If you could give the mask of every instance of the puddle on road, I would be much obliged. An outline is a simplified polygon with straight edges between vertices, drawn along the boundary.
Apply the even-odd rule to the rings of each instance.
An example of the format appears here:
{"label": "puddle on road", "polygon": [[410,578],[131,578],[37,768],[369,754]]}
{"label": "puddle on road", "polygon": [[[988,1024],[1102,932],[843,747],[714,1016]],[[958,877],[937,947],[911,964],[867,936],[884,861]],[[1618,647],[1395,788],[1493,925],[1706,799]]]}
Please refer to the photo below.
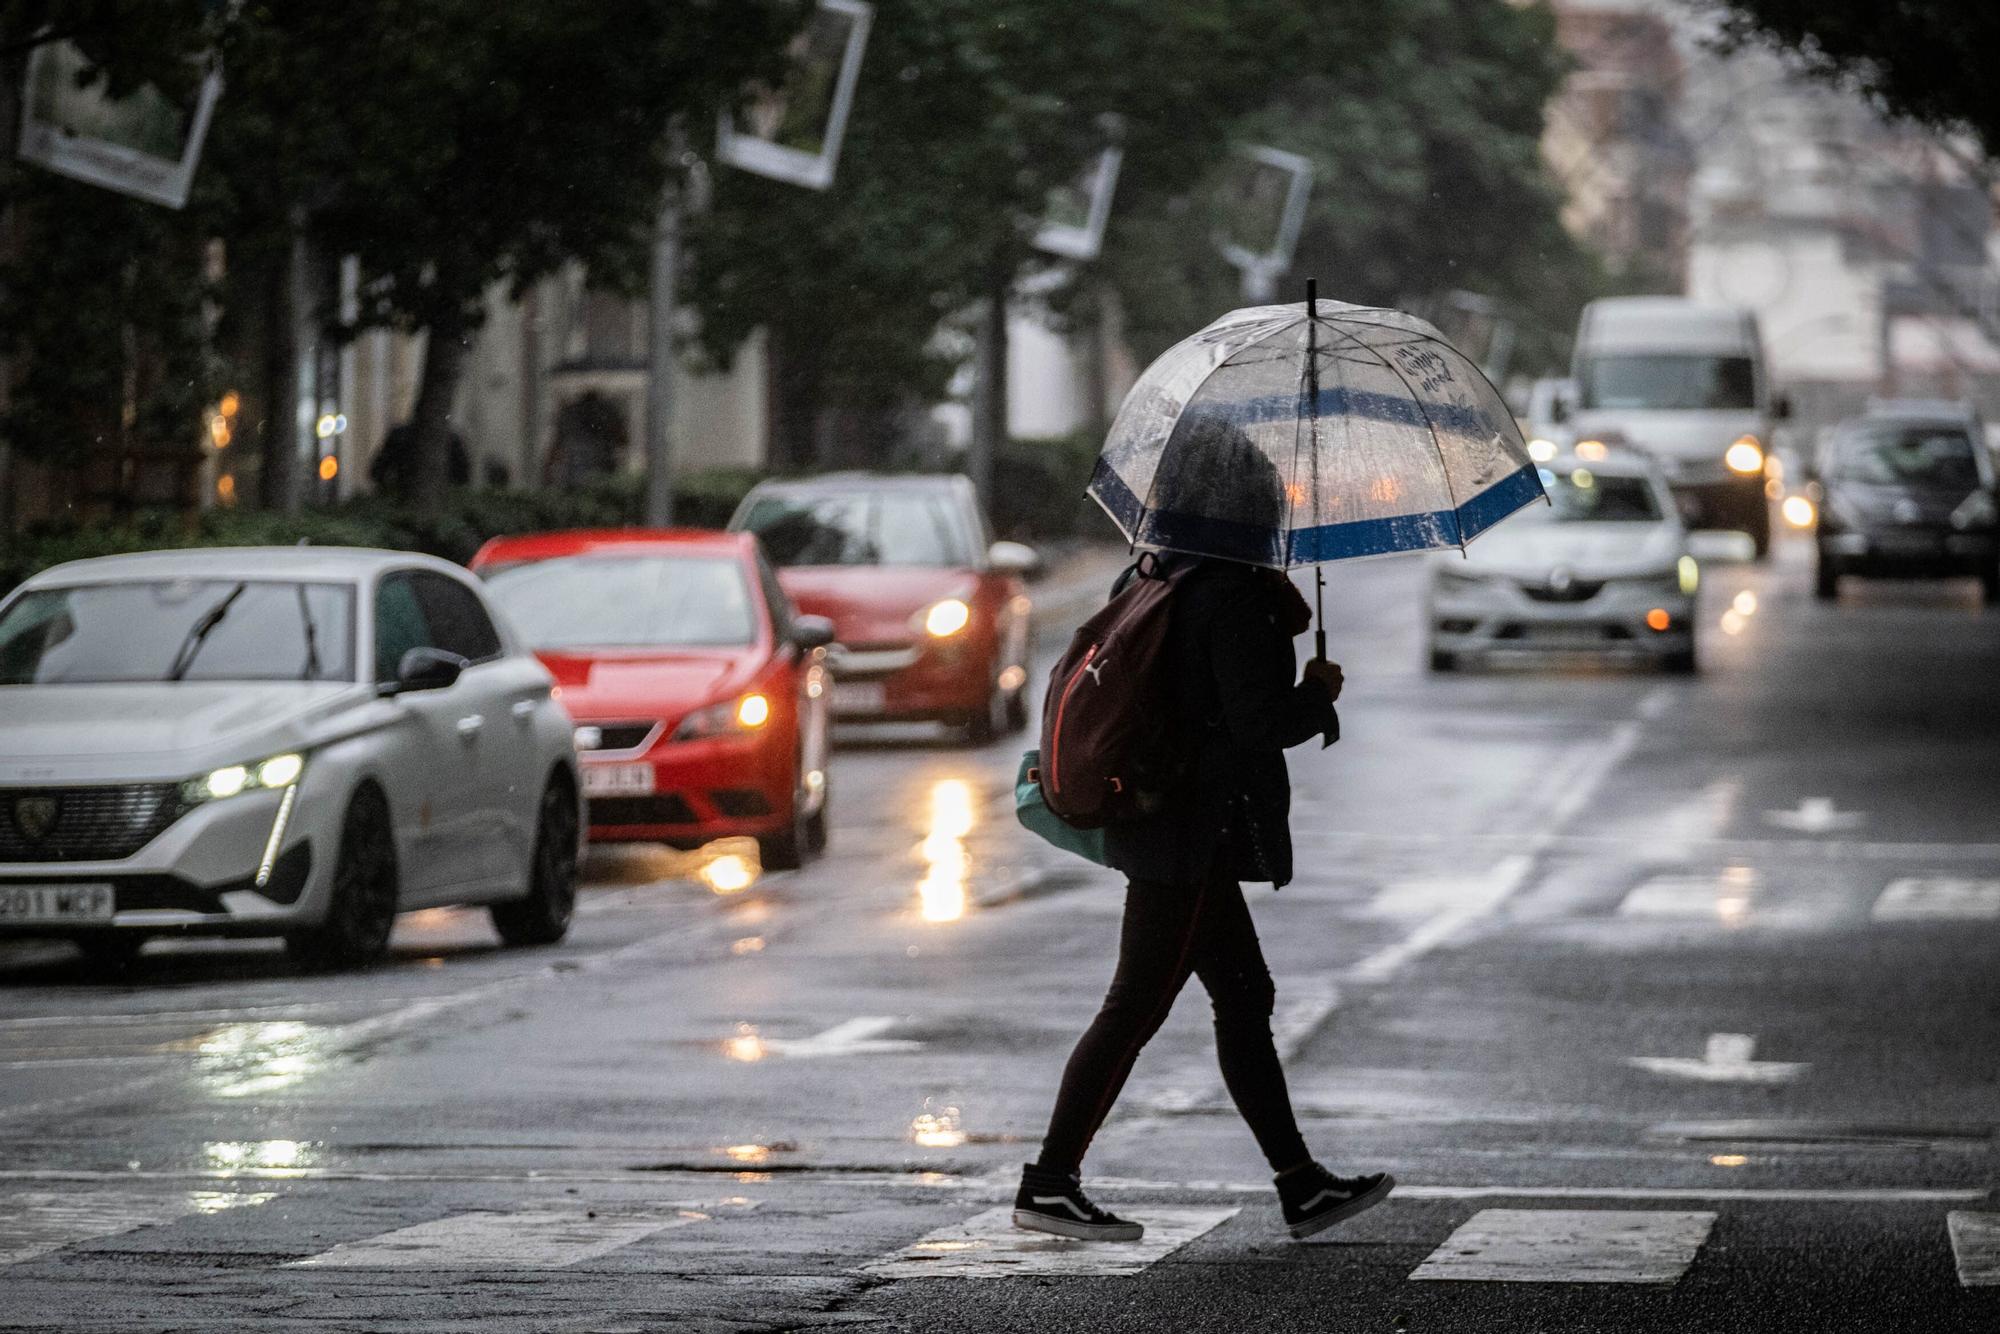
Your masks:
{"label": "puddle on road", "polygon": [[941,779],[931,786],[927,833],[917,852],[926,869],[918,885],[918,912],[924,922],[943,923],[963,919],[971,905],[967,886],[970,870],[970,857],[964,841],[976,824],[974,794],[970,784],[960,779]]}
{"label": "puddle on road", "polygon": [[328,1062],[326,1027],[299,1021],[271,1021],[225,1024],[186,1038],[158,1045],[155,1050],[163,1052],[191,1051],[195,1056],[195,1076],[216,1095],[232,1099],[279,1091],[324,1068]]}

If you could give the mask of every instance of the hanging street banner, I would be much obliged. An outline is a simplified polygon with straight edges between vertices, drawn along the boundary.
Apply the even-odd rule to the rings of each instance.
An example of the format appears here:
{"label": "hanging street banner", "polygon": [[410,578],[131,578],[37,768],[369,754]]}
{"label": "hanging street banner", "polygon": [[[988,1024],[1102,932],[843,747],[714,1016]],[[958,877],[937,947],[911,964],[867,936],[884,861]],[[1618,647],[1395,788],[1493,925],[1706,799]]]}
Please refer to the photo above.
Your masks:
{"label": "hanging street banner", "polygon": [[1231,264],[1259,279],[1282,273],[1290,264],[1302,228],[1313,175],[1312,164],[1306,157],[1265,146],[1239,145],[1226,166],[1219,201],[1224,221],[1215,238],[1218,249]]}
{"label": "hanging street banner", "polygon": [[221,83],[220,72],[211,68],[185,102],[146,85],[123,97],[110,97],[106,75],[79,82],[91,65],[82,52],[68,42],[56,41],[39,45],[31,55],[24,87],[19,158],[68,177],[174,209],[184,208]]}
{"label": "hanging street banner", "polygon": [[789,48],[790,69],[778,87],[754,87],[737,108],[725,110],[719,125],[717,159],[747,171],[816,190],[830,187],[854,96],[873,8],[862,0],[819,0],[819,7]]}
{"label": "hanging street banner", "polygon": [[1033,242],[1036,248],[1052,254],[1080,261],[1090,261],[1098,257],[1122,162],[1122,148],[1112,144],[1103,149],[1089,166],[1074,182],[1050,192],[1047,209]]}

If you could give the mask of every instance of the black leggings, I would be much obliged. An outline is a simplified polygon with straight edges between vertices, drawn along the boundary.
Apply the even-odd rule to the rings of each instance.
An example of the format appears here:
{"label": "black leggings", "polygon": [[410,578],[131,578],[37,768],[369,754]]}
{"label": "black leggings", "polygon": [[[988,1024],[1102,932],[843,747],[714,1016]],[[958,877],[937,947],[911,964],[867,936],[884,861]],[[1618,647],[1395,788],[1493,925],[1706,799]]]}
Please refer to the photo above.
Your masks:
{"label": "black leggings", "polygon": [[1039,1165],[1068,1173],[1078,1173],[1085,1150],[1109,1113],[1141,1050],[1159,1028],[1190,974],[1199,976],[1212,1001],[1220,1066],[1227,1088],[1275,1172],[1297,1165],[1310,1157],[1297,1126],[1270,1026],[1276,994],[1239,884],[1220,878],[1189,887],[1134,879],[1128,887],[1117,968],[1105,1001],[1067,1062]]}

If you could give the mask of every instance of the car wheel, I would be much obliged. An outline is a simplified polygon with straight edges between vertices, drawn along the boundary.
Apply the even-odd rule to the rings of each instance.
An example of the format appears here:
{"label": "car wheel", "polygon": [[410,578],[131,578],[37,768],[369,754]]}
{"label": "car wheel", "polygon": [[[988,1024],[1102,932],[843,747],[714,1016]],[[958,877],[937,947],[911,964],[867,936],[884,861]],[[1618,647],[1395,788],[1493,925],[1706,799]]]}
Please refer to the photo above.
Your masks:
{"label": "car wheel", "polygon": [[1692,675],[1698,671],[1698,657],[1695,649],[1691,644],[1687,649],[1668,654],[1662,660],[1662,666],[1666,672],[1678,675]]}
{"label": "car wheel", "polygon": [[1428,655],[1429,671],[1443,673],[1456,671],[1460,665],[1457,654],[1447,651],[1431,648]]}
{"label": "car wheel", "polygon": [[1009,712],[1006,692],[1000,689],[997,682],[990,686],[983,706],[968,719],[965,725],[965,739],[972,745],[983,746],[991,743],[1008,731]]}
{"label": "car wheel", "polygon": [[1996,557],[1981,573],[1980,578],[1984,604],[1989,608],[2000,606],[2000,557]]}
{"label": "car wheel", "polygon": [[577,889],[578,818],[574,795],[565,778],[551,780],[542,797],[529,870],[530,892],[521,900],[490,905],[488,911],[494,927],[504,943],[511,946],[552,945],[565,936],[573,916]]}
{"label": "car wheel", "polygon": [[148,938],[145,933],[129,931],[106,931],[75,936],[71,940],[82,956],[84,968],[92,974],[114,975],[123,974],[132,967]]}
{"label": "car wheel", "polygon": [[1748,533],[1752,540],[1755,560],[1762,561],[1768,557],[1772,546],[1772,533],[1769,506],[1760,496],[1759,503],[1746,516]]}
{"label": "car wheel", "polygon": [[[813,844],[812,819],[805,812],[806,798],[799,771],[795,769],[794,791],[791,804],[791,818],[787,828],[776,833],[758,836],[759,858],[764,870],[792,870],[801,868]],[[820,836],[823,845],[824,837],[823,830]]]}
{"label": "car wheel", "polygon": [[829,843],[829,821],[830,787],[823,789],[819,807],[808,817],[805,826],[806,852],[814,856],[823,855]]}
{"label": "car wheel", "polygon": [[1818,600],[1834,600],[1837,596],[1838,590],[1839,568],[1833,559],[1822,549],[1817,552],[1815,565],[1814,594]]}
{"label": "car wheel", "polygon": [[366,787],[350,802],[342,827],[330,901],[324,921],[319,926],[292,933],[285,938],[289,953],[303,966],[320,970],[362,967],[377,961],[385,953],[397,911],[398,881],[389,812],[380,791]]}
{"label": "car wheel", "polygon": [[1027,695],[1027,687],[1025,683],[1007,695],[1005,732],[1009,735],[1019,734],[1028,728],[1030,721],[1030,713]]}

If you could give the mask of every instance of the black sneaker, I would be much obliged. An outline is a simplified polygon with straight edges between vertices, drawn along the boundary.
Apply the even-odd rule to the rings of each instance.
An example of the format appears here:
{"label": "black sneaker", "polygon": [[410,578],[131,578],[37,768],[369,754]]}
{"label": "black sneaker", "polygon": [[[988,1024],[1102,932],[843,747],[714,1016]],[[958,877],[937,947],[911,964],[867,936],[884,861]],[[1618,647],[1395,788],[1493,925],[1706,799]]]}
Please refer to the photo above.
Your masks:
{"label": "black sneaker", "polygon": [[1292,1238],[1303,1239],[1362,1212],[1387,1198],[1394,1186],[1394,1179],[1384,1172],[1358,1177],[1335,1177],[1316,1162],[1275,1178],[1285,1220]]}
{"label": "black sneaker", "polygon": [[1080,1178],[1030,1164],[1025,1166],[1014,1206],[1013,1222],[1016,1227],[1086,1241],[1138,1241],[1144,1236],[1144,1226],[1138,1223],[1122,1219],[1094,1205],[1081,1190]]}

